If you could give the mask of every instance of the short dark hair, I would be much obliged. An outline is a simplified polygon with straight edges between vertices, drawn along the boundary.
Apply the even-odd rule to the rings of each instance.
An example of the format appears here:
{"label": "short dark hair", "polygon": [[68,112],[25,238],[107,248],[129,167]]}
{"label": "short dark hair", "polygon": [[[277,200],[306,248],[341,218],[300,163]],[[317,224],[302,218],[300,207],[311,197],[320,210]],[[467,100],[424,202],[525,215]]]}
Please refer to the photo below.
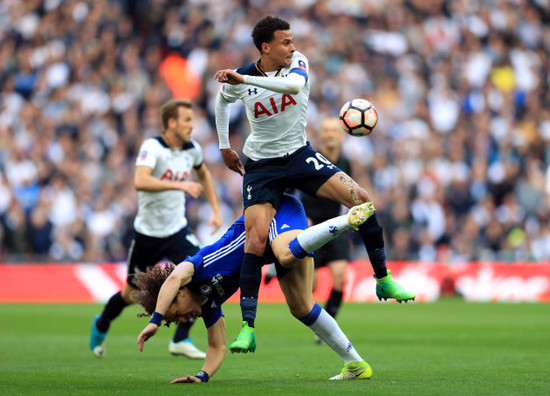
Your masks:
{"label": "short dark hair", "polygon": [[[165,264],[158,264],[152,267],[148,268],[146,272],[139,272],[135,281],[135,283],[139,290],[137,297],[137,302],[142,306],[146,313],[139,313],[137,317],[144,317],[151,316],[155,310],[160,289],[163,284],[176,267],[173,263],[167,263]],[[170,322],[166,321],[166,326],[169,326]],[[185,285],[179,289],[185,288]],[[177,299],[177,295],[174,301],[174,303]]]}
{"label": "short dark hair", "polygon": [[275,31],[282,30],[290,30],[290,24],[286,21],[278,17],[274,16],[267,16],[257,22],[253,29],[251,36],[257,49],[261,52],[261,47],[263,43],[268,43],[273,40]]}
{"label": "short dark hair", "polygon": [[160,112],[163,128],[166,130],[168,126],[168,120],[171,118],[177,119],[178,115],[178,111],[179,107],[183,107],[191,109],[192,107],[192,101],[187,100],[172,99],[161,106]]}

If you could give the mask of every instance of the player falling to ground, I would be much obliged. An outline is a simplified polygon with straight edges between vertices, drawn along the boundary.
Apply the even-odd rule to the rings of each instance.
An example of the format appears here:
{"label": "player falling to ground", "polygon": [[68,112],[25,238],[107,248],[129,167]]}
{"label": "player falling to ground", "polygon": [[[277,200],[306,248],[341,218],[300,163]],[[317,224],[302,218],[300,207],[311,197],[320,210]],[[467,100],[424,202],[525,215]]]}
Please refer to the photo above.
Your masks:
{"label": "player falling to ground", "polygon": [[[138,284],[141,290],[138,300],[148,314],[152,316],[150,322],[139,335],[137,341],[142,352],[145,342],[157,332],[162,321],[187,321],[201,315],[207,328],[208,346],[204,363],[198,374],[177,379],[171,383],[190,382],[207,382],[216,372],[224,360],[226,349],[226,330],[221,305],[238,290],[245,240],[244,216],[240,217],[217,242],[200,250],[195,256],[187,258],[172,271],[173,267],[159,266],[138,275]],[[335,238],[348,228],[359,226],[375,213],[374,206],[369,202],[353,207],[348,214],[331,219],[307,230],[307,221],[303,207],[298,199],[285,194],[277,213],[271,223],[269,233],[269,244],[262,259],[263,264],[275,261],[279,282],[291,314],[309,327],[344,360],[344,369],[330,380],[369,379],[372,374],[371,368],[360,356],[333,318],[329,315],[313,300],[311,286],[313,271],[313,261],[311,256],[298,260],[291,252],[297,250],[312,251]],[[251,345],[252,351],[256,345]]]}
{"label": "player falling to ground", "polygon": [[[161,107],[161,118],[164,130],[161,136],[146,139],[141,146],[136,162],[135,187],[138,192],[138,212],[134,222],[134,236],[128,254],[128,276],[125,288],[111,297],[101,315],[97,315],[93,321],[90,339],[90,348],[96,356],[103,356],[105,349],[104,343],[111,323],[127,305],[135,303],[136,288],[134,276],[166,258],[179,264],[187,255],[193,255],[200,249],[199,242],[189,230],[185,213],[185,192],[196,198],[203,192],[212,207],[213,213],[209,224],[215,233],[220,227],[222,222],[212,176],[204,163],[201,148],[191,137],[193,125],[193,114],[191,101],[171,100]],[[204,358],[206,354],[196,348],[189,337],[189,330],[193,321],[178,324],[174,337],[169,343],[169,351],[175,355],[184,355],[191,358]],[[187,181],[193,170],[198,182]]]}
{"label": "player falling to ground", "polygon": [[[318,152],[313,149],[307,141],[305,131],[310,84],[307,58],[295,48],[293,35],[287,22],[277,17],[265,17],[256,24],[252,33],[254,44],[260,52],[260,58],[256,63],[234,70],[227,69],[216,72],[214,78],[223,84],[216,98],[216,123],[221,153],[225,164],[232,170],[243,175],[243,196],[246,238],[240,285],[241,291],[241,307],[244,321],[242,331],[229,348],[234,352],[247,352],[254,341],[253,331],[261,273],[262,258],[268,235],[269,225],[279,207],[285,188],[296,188],[308,194],[333,200],[349,208],[353,206],[370,200],[366,191],[353,180]],[[359,227],[360,236],[364,243],[375,274],[377,296],[382,299],[394,298],[399,301],[413,300],[415,296],[395,282],[387,269],[382,229],[375,215]],[[245,106],[251,132],[244,144],[243,151],[248,158],[244,168],[237,153],[229,147],[229,104],[241,99]],[[304,258],[307,252],[292,252]]]}

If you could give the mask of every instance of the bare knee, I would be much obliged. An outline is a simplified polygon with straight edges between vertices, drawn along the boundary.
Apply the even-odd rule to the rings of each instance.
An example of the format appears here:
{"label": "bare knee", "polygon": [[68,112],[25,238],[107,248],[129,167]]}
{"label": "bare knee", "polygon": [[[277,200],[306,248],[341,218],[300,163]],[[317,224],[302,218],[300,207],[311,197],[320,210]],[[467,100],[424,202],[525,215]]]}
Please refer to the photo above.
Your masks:
{"label": "bare knee", "polygon": [[297,319],[301,319],[308,314],[311,310],[313,306],[309,306],[309,304],[302,303],[300,304],[295,304],[289,305],[289,310],[292,315]]}
{"label": "bare knee", "polygon": [[293,255],[290,251],[288,251],[282,254],[281,254],[277,257],[280,264],[285,268],[291,269],[292,268],[296,266],[296,265],[300,260]]}
{"label": "bare knee", "polygon": [[267,204],[260,204],[249,207],[245,212],[245,227],[246,233],[245,248],[245,252],[260,256],[263,255],[268,240],[269,226],[276,212],[271,205],[266,203]]}
{"label": "bare knee", "polygon": [[245,248],[245,252],[257,255],[261,257],[264,253],[267,241],[267,235],[263,236],[256,232],[251,232],[250,235],[247,231],[246,237]]}

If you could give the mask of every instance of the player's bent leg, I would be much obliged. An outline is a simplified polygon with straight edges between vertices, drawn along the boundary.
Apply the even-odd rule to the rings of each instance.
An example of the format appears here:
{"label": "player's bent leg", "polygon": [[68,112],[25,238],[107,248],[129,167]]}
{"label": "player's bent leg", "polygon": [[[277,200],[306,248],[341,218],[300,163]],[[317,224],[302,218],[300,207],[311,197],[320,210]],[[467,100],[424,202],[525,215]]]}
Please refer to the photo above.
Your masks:
{"label": "player's bent leg", "polygon": [[287,256],[297,259],[301,259],[307,256],[311,252],[320,248],[339,236],[343,232],[352,227],[357,230],[364,223],[375,213],[374,205],[370,202],[366,202],[355,206],[349,210],[348,215],[338,216],[310,227],[298,234],[297,237],[289,242],[288,249],[290,253],[283,254],[284,259],[280,261],[283,266],[290,268],[295,264],[295,261],[287,260]]}
{"label": "player's bent leg", "polygon": [[[291,314],[299,320],[309,313],[314,305],[311,287],[313,280],[313,259],[310,257],[300,260],[297,265],[279,280],[280,286]],[[277,238],[285,237],[284,233]]]}
{"label": "player's bent leg", "polygon": [[[362,223],[353,226],[358,230],[363,241],[366,249],[377,280],[376,293],[379,300],[384,299],[393,298],[400,302],[405,301],[414,300],[415,295],[407,291],[391,278],[386,267],[386,258],[384,246],[382,227],[379,224],[374,211]],[[349,207],[369,200],[368,195],[364,189],[359,186],[356,182],[343,172],[341,172],[331,177],[318,191],[316,195],[334,200]],[[349,219],[356,218],[355,213]]]}
{"label": "player's bent leg", "polygon": [[379,279],[375,276],[376,282],[376,294],[379,300],[385,300],[393,298],[400,303],[404,301],[415,300],[415,294],[407,290],[400,285],[392,278],[390,270],[387,270],[387,276]]}

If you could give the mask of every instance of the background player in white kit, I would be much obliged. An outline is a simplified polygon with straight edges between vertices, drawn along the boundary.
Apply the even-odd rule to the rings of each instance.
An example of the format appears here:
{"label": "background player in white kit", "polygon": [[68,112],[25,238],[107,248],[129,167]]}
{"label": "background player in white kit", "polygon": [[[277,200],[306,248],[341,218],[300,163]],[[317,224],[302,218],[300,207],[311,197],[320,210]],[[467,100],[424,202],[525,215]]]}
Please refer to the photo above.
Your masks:
{"label": "background player in white kit", "polygon": [[[135,303],[136,292],[135,277],[138,272],[143,272],[163,259],[168,259],[177,264],[187,256],[195,254],[200,248],[198,241],[189,229],[185,215],[185,192],[196,198],[203,192],[213,211],[209,226],[213,226],[213,234],[221,227],[222,221],[212,176],[203,161],[202,151],[199,145],[191,139],[193,124],[192,102],[180,100],[171,100],[162,106],[161,115],[164,131],[161,136],[147,139],[142,143],[136,162],[135,187],[138,192],[138,212],[134,222],[134,236],[128,254],[128,278],[125,288],[111,297],[101,314],[94,318],[90,340],[90,348],[96,356],[103,356],[105,349],[104,343],[110,324],[122,311],[127,305]],[[188,336],[193,321],[179,324],[169,346],[169,351],[176,355],[183,355],[193,358],[204,358],[206,354],[195,347]],[[188,181],[192,170],[199,182]]]}
{"label": "background player in white kit", "polygon": [[[261,278],[261,260],[266,244],[269,226],[279,207],[285,188],[295,188],[309,194],[334,200],[348,207],[369,201],[368,193],[348,176],[309,145],[305,132],[310,85],[307,58],[296,50],[289,23],[277,17],[268,16],[258,21],[253,30],[252,37],[261,57],[258,62],[236,70],[227,69],[216,72],[214,78],[224,84],[216,97],[216,122],[221,153],[225,164],[232,170],[243,175],[243,197],[246,235],[245,252],[241,270],[241,309],[243,313],[243,327],[235,342],[230,345],[231,352],[248,352],[255,343],[253,326],[256,312],[258,291]],[[377,279],[376,293],[380,299],[394,298],[399,301],[407,301],[415,298],[415,294],[410,293],[393,280],[387,268],[382,229],[375,214],[358,229],[367,251]],[[251,130],[242,151],[248,158],[244,168],[236,152],[231,149],[229,143],[229,104],[239,99],[243,100]],[[308,252],[292,252],[297,257],[304,257]]]}

